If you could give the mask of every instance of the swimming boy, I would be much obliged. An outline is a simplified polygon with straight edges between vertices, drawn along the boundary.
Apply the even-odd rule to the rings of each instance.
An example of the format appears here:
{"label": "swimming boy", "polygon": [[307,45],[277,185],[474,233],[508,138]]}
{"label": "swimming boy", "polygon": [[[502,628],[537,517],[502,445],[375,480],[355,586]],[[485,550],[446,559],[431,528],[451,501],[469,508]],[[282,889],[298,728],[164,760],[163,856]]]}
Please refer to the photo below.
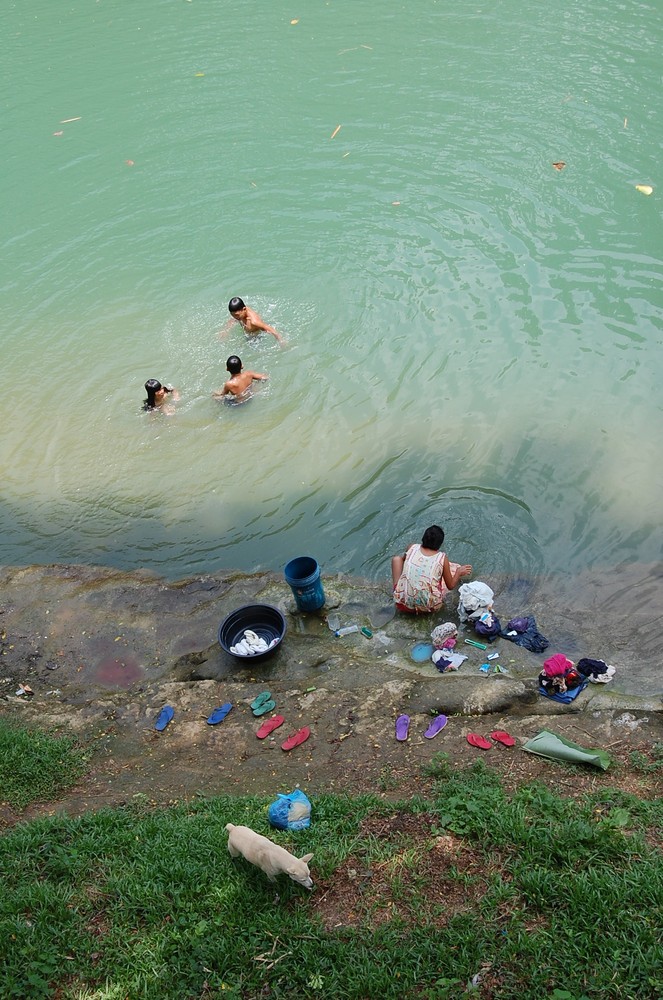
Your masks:
{"label": "swimming boy", "polygon": [[237,356],[232,356],[227,359],[226,367],[231,376],[229,380],[225,383],[222,389],[216,391],[212,394],[215,398],[219,398],[227,396],[233,396],[238,401],[242,401],[248,397],[248,390],[254,380],[263,381],[268,379],[268,375],[249,371],[243,371],[241,359]]}
{"label": "swimming boy", "polygon": [[238,297],[234,297],[230,300],[228,308],[233,319],[240,323],[247,334],[257,334],[263,331],[269,333],[274,336],[278,343],[284,343],[284,338],[275,329],[264,322],[258,313],[246,305],[242,299]]}

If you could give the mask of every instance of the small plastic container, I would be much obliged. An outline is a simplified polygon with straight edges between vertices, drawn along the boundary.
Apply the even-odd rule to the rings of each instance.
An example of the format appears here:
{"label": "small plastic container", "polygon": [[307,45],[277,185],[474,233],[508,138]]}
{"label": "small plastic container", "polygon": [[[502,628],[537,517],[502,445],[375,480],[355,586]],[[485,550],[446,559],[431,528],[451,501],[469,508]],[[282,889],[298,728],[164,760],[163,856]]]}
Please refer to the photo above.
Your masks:
{"label": "small plastic container", "polygon": [[485,674],[489,674],[491,670],[491,664],[490,664],[486,662],[481,665],[479,669],[481,673]]}
{"label": "small plastic container", "polygon": [[486,650],[488,645],[469,639],[464,640],[465,643],[482,650]]}
{"label": "small plastic container", "polygon": [[341,628],[337,629],[334,633],[336,637],[342,637],[346,635],[360,631],[359,626],[355,624],[356,625],[351,625]]}

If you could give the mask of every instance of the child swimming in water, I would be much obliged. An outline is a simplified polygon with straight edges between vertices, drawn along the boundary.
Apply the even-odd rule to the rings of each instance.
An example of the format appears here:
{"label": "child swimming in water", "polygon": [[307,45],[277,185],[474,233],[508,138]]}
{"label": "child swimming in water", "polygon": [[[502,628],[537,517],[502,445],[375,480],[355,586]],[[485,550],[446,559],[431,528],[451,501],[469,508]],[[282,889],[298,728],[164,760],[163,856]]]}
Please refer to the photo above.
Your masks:
{"label": "child swimming in water", "polygon": [[226,367],[231,377],[224,385],[222,389],[212,393],[214,398],[220,398],[231,396],[238,402],[244,401],[251,395],[248,391],[253,381],[264,381],[268,379],[268,375],[249,371],[243,371],[241,359],[237,356],[232,356],[227,359]]}
{"label": "child swimming in water", "polygon": [[278,343],[283,344],[285,338],[272,327],[265,323],[258,313],[246,305],[242,299],[238,297],[234,297],[230,300],[228,308],[233,319],[240,323],[247,334],[257,334],[264,331],[269,333],[274,336]]}
{"label": "child swimming in water", "polygon": [[150,378],[146,382],[144,387],[147,393],[147,398],[143,404],[143,410],[148,411],[163,407],[163,411],[169,414],[173,412],[172,408],[163,406],[166,400],[166,395],[171,393],[171,400],[175,401],[179,399],[179,393],[171,387],[163,386],[161,382],[154,378]]}

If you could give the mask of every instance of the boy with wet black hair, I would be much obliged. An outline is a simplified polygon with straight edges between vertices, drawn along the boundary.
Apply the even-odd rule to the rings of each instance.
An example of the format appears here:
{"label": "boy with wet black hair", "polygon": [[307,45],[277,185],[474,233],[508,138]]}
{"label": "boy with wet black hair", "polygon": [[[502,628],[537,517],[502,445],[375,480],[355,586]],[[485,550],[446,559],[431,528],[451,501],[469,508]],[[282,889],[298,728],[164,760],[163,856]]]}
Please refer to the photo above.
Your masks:
{"label": "boy with wet black hair", "polygon": [[264,322],[258,313],[246,305],[242,299],[238,297],[233,297],[229,303],[229,311],[233,319],[240,323],[247,334],[257,334],[263,331],[269,333],[274,336],[278,343],[283,344],[285,339],[275,329]]}
{"label": "boy with wet black hair", "polygon": [[254,380],[263,381],[268,379],[268,375],[251,371],[243,371],[241,359],[234,355],[227,359],[226,367],[231,376],[221,390],[214,391],[212,395],[216,398],[233,396],[237,402],[245,400],[249,395],[248,390]]}

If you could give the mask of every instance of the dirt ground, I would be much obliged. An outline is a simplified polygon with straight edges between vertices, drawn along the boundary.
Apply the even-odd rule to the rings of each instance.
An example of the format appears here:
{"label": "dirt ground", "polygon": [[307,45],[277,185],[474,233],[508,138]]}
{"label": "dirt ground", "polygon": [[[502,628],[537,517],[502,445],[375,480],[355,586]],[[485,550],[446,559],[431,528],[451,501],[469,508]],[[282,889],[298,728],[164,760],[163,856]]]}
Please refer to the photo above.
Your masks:
{"label": "dirt ground", "polygon": [[[463,645],[470,658],[457,675],[439,675],[431,665],[415,669],[410,656],[412,644],[428,637],[432,623],[389,613],[390,596],[380,587],[338,577],[325,581],[326,609],[338,609],[342,618],[382,630],[389,643],[385,648],[360,633],[335,640],[324,615],[299,615],[285,582],[273,574],[200,578],[172,583],[147,574],[78,566],[3,568],[0,579],[0,715],[57,732],[74,733],[89,754],[89,772],[73,790],[57,803],[33,806],[20,816],[0,801],[0,826],[61,810],[71,813],[128,803],[138,795],[157,805],[222,793],[273,796],[300,786],[309,794],[374,792],[392,801],[427,791],[426,765],[440,752],[460,766],[479,758],[503,774],[507,786],[536,779],[576,795],[587,789],[616,787],[646,795],[659,793],[657,772],[634,768],[631,753],[648,754],[663,738],[663,707],[652,659],[624,627],[607,653],[621,665],[614,686],[590,685],[570,707],[547,703],[538,695],[536,680],[542,659],[509,643],[496,644],[509,675],[485,678],[477,671],[484,653]],[[216,637],[219,622],[234,608],[254,601],[280,606],[288,621],[287,638],[274,656],[250,670],[221,650]],[[552,651],[565,650],[576,658],[606,646],[599,622],[580,606],[555,609],[533,588],[527,595],[527,608],[546,624]],[[560,765],[521,751],[520,746],[543,729],[551,729],[583,746],[605,748],[614,758],[609,772]],[[264,741],[255,737],[262,720],[251,713],[250,702],[264,689],[270,690],[285,723]],[[466,735],[502,729],[515,736],[513,749],[494,742],[487,752],[468,745]],[[289,752],[280,749],[285,737],[304,726],[311,727],[309,740]],[[154,731],[155,716],[165,703],[174,706],[174,718],[163,733]],[[449,722],[433,740],[423,736],[433,714],[447,714]],[[509,581],[500,584],[501,605],[516,611],[524,599],[520,591],[509,599]],[[205,722],[213,708],[228,701],[234,708],[219,726]],[[411,717],[408,740],[395,740],[395,719],[403,712]],[[648,677],[651,693],[645,699],[632,692],[646,686]],[[20,684],[28,684],[34,694],[17,696]],[[647,674],[637,672],[646,658]]]}
{"label": "dirt ground", "polygon": [[[423,738],[431,715],[412,712],[407,742],[395,740],[395,719],[400,710],[397,692],[389,701],[385,690],[372,706],[354,692],[304,691],[272,692],[286,722],[263,741],[255,735],[263,719],[254,718],[249,705],[262,685],[220,685],[212,680],[178,685],[179,690],[162,692],[176,708],[175,717],[163,733],[155,732],[153,716],[147,717],[135,706],[108,705],[78,733],[90,754],[90,770],[80,783],[59,802],[33,806],[19,815],[7,805],[0,805],[0,825],[12,825],[16,821],[61,811],[76,815],[86,810],[127,804],[136,796],[144,796],[155,806],[170,804],[199,795],[250,794],[273,796],[300,786],[313,801],[316,794],[373,792],[390,801],[426,793],[430,782],[425,770],[436,754],[445,753],[452,764],[463,766],[479,758],[503,775],[507,789],[535,779],[574,797],[588,790],[617,788],[647,797],[661,793],[661,772],[634,767],[631,755],[638,751],[637,761],[652,760],[652,747],[663,740],[663,721],[660,715],[628,712],[601,712],[556,716],[450,716],[446,727],[433,739]],[[520,745],[546,727],[584,746],[607,749],[614,763],[607,772],[583,766],[562,765],[523,752]],[[518,742],[510,748],[493,741],[490,750],[475,749],[465,739],[470,731],[486,735],[495,730],[507,730]],[[210,727],[206,721],[211,706],[230,699],[235,707],[221,724]],[[306,742],[287,753],[280,748],[286,736],[308,724],[312,733]]]}

